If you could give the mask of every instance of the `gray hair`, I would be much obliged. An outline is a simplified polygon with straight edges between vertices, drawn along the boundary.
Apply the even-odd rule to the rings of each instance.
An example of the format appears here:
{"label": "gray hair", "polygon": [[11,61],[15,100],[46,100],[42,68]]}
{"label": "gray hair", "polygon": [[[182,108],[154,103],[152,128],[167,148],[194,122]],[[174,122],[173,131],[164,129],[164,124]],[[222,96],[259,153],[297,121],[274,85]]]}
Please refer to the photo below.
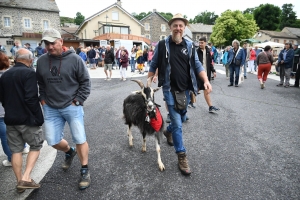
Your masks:
{"label": "gray hair", "polygon": [[22,51],[24,50],[19,49],[17,52],[16,50],[15,58],[16,60],[20,59],[25,60],[32,60],[33,59],[33,55],[32,52],[27,50],[28,51],[25,51],[27,53],[20,54],[19,51],[21,50]]}
{"label": "gray hair", "polygon": [[238,46],[240,46],[240,42],[239,41],[235,39],[235,40],[232,41],[232,47],[235,42]]}

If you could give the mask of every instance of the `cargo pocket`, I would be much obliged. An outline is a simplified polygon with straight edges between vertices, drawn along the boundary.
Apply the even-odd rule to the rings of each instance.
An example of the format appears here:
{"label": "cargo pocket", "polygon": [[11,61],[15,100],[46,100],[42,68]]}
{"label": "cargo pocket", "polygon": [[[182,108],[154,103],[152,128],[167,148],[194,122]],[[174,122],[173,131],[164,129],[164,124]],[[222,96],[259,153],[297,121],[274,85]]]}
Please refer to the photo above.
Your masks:
{"label": "cargo pocket", "polygon": [[41,127],[40,126],[36,132],[34,132],[34,134],[35,146],[38,147],[42,146],[44,141],[43,132]]}

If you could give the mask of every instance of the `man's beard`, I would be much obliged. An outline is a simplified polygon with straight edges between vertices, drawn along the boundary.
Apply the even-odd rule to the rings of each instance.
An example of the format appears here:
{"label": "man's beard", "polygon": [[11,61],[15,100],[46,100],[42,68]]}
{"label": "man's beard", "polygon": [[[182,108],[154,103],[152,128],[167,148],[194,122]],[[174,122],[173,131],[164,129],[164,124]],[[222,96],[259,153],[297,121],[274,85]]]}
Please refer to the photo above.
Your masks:
{"label": "man's beard", "polygon": [[173,35],[172,38],[173,39],[175,43],[180,43],[182,41],[182,37],[181,36],[176,34],[177,35]]}

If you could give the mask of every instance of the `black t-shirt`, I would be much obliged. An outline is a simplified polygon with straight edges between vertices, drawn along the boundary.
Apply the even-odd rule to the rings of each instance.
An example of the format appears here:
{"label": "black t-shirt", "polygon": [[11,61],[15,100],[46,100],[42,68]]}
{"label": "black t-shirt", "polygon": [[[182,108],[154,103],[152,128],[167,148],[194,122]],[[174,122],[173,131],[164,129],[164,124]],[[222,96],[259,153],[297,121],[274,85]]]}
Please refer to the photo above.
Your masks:
{"label": "black t-shirt", "polygon": [[188,89],[191,81],[190,73],[189,56],[187,48],[187,45],[184,39],[181,43],[177,44],[170,39],[170,45],[169,43],[170,49],[170,60],[171,72],[170,77],[171,83],[170,83],[172,92],[173,91],[183,91]]}

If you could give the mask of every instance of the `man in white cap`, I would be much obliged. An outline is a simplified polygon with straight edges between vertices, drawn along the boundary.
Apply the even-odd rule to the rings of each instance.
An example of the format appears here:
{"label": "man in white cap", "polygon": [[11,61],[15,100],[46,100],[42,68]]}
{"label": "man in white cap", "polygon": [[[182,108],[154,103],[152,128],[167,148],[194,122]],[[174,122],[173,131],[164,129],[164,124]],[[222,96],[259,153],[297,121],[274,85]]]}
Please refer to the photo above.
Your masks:
{"label": "man in white cap", "polygon": [[[45,137],[49,145],[58,150],[65,152],[65,160],[62,167],[66,171],[70,166],[74,157],[77,153],[81,163],[81,178],[79,184],[79,189],[86,189],[90,184],[90,174],[88,168],[88,157],[89,147],[86,138],[83,116],[83,104],[89,95],[91,84],[89,75],[84,63],[81,58],[70,50],[63,52],[63,41],[59,32],[54,29],[48,29],[43,32],[42,42],[44,42],[48,53],[40,56],[37,62],[37,68],[36,73],[39,87],[40,101],[43,107],[45,119]],[[66,121],[69,125],[73,141],[76,145],[76,147],[70,147],[68,142],[63,139],[63,130]]]}
{"label": "man in white cap", "polygon": [[177,14],[168,22],[172,34],[164,40],[161,40],[156,47],[156,50],[152,59],[149,72],[147,77],[152,77],[156,72],[158,75],[158,86],[163,88],[163,94],[169,111],[171,122],[164,133],[170,146],[174,146],[176,152],[178,156],[178,167],[183,175],[190,175],[191,172],[186,155],[186,150],[183,144],[182,131],[182,122],[186,121],[186,116],[189,99],[189,91],[193,91],[196,96],[198,90],[196,78],[198,77],[202,79],[205,90],[209,93],[211,92],[212,88],[209,82],[205,71],[191,42],[183,38],[183,33],[188,22],[181,14]]}

